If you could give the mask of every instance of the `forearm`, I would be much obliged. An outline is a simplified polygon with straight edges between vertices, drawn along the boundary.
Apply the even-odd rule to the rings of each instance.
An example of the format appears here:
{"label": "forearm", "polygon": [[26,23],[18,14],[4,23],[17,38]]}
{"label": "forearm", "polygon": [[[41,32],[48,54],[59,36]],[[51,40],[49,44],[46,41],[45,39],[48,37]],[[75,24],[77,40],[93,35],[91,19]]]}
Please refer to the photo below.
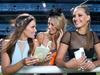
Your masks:
{"label": "forearm", "polygon": [[[56,65],[60,67],[66,67],[65,63],[66,64],[63,60],[60,59],[56,59]],[[59,62],[59,60],[60,60],[60,61]]]}
{"label": "forearm", "polygon": [[76,60],[74,59],[73,59],[66,61],[66,62],[61,60],[59,61],[58,59],[57,65],[60,66],[71,69],[78,69],[79,67],[79,66]]}
{"label": "forearm", "polygon": [[92,62],[94,63],[96,67],[100,66],[100,58],[99,60]]}
{"label": "forearm", "polygon": [[23,61],[21,61],[15,64],[16,65],[11,65],[4,68],[2,68],[3,74],[4,75],[9,75],[14,74],[18,71],[24,66]]}

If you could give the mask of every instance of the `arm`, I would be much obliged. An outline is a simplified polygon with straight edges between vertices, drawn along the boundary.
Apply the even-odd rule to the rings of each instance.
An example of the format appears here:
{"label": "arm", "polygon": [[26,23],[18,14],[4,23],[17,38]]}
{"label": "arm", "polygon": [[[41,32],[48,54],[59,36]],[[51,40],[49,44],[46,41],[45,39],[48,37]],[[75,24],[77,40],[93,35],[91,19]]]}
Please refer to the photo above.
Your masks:
{"label": "arm", "polygon": [[[65,62],[63,60],[68,47],[67,45],[61,43],[61,44],[58,50],[56,60],[56,64],[59,66],[64,66],[65,68]],[[60,60],[60,61],[59,62],[59,60]]]}
{"label": "arm", "polygon": [[85,63],[82,67],[85,69],[83,70],[92,70],[99,66],[100,66],[100,50],[99,52],[100,48],[100,43],[94,45],[97,56],[98,59],[97,60],[92,62],[92,61],[87,59],[87,63],[86,61]]}
{"label": "arm", "polygon": [[10,60],[8,54],[7,53],[3,53],[1,59],[2,63],[1,61],[2,71],[3,75],[9,75],[14,74],[22,68],[24,67],[22,66],[27,66],[35,64],[36,64],[40,61],[36,58],[33,58],[29,57],[24,59],[13,65],[10,64]]}
{"label": "arm", "polygon": [[92,41],[94,41],[94,45],[95,51],[97,55],[97,60],[92,62],[93,61],[87,62],[87,64],[85,66],[86,69],[91,70],[99,66],[100,66],[100,41],[98,37],[95,32],[93,32],[93,36],[94,40]]}
{"label": "arm", "polygon": [[78,65],[76,59],[74,58],[66,62],[64,62],[64,57],[66,53],[67,51],[68,53],[68,45],[62,43],[61,42],[60,47],[58,51],[56,59],[56,63],[58,66],[62,66],[68,68],[74,68],[72,69],[77,68],[78,68]]}
{"label": "arm", "polygon": [[63,31],[61,28],[60,34],[57,40],[57,50],[58,50],[60,42],[64,32]]}
{"label": "arm", "polygon": [[[3,75],[10,75],[15,73],[20,70],[23,66],[28,65],[32,65],[38,63],[39,60],[35,58],[28,57],[28,58],[23,59],[15,64],[13,65],[11,65],[10,60],[10,58],[6,51],[2,51],[1,56],[1,63],[2,71]],[[5,42],[3,46],[4,48],[4,46],[6,42]]]}
{"label": "arm", "polygon": [[[11,66],[10,64],[10,60],[9,55],[5,52],[2,51],[1,56],[1,61],[2,71],[4,75],[8,75],[16,72],[17,70],[18,72],[18,69],[22,68],[24,66],[22,61],[20,62],[15,66]],[[9,41],[10,40],[8,40],[4,40],[2,46],[2,50]]]}
{"label": "arm", "polygon": [[16,72],[24,66],[23,61],[21,61],[14,65],[10,65],[10,61],[9,57],[7,53],[3,53],[1,57],[1,61],[2,71],[4,75],[8,75],[12,74]]}
{"label": "arm", "polygon": [[40,46],[43,42],[44,37],[44,33],[42,32],[41,32],[37,34],[36,38],[38,41],[38,42]]}
{"label": "arm", "polygon": [[99,43],[94,46],[95,48],[98,60],[93,62],[94,63],[96,67],[100,66],[100,43]]}

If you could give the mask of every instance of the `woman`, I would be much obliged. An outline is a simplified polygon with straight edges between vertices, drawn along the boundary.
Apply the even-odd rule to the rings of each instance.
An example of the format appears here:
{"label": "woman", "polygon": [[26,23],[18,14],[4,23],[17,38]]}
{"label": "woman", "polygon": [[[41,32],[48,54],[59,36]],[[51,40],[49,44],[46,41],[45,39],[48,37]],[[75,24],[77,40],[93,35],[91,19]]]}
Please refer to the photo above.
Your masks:
{"label": "woman", "polygon": [[37,31],[36,28],[36,20],[33,16],[26,13],[22,14],[21,14],[16,18],[15,29],[15,30],[11,37],[8,41],[4,41],[3,47],[2,50],[1,62],[2,70],[3,75],[9,75],[14,74],[19,70],[25,66],[29,65],[38,64],[39,60],[37,58],[29,57],[31,56],[36,44],[35,43],[35,39],[34,39],[36,31]]}
{"label": "woman", "polygon": [[42,45],[46,47],[47,47],[49,43],[50,52],[50,56],[49,53],[47,57],[46,56],[46,61],[50,61],[46,63],[48,64],[46,65],[53,65],[55,60],[56,54],[56,52],[59,46],[60,40],[63,34],[65,25],[66,24],[66,20],[63,13],[62,13],[61,9],[54,9],[50,10],[48,21],[48,27],[47,32],[42,32],[38,33],[37,38],[37,39],[39,42],[40,47]]}
{"label": "woman", "polygon": [[[88,9],[85,5],[81,5],[76,7],[75,7],[72,13],[73,15],[73,22],[76,28],[76,31],[74,32],[68,32],[64,33],[63,37],[62,37],[60,46],[56,60],[57,65],[59,66],[63,66],[67,68],[77,69],[80,70],[85,71],[89,71],[94,69],[99,66],[100,66],[100,43],[99,39],[95,33],[90,31],[89,30],[90,25],[89,27],[89,25],[91,20],[90,13]],[[78,50],[79,50],[80,47],[81,49],[81,46],[83,50],[84,48],[85,53],[85,57],[84,55],[82,56],[78,59],[75,58],[74,52]],[[65,55],[66,54],[67,54],[69,58],[69,61],[68,59],[66,63],[64,60],[63,61]],[[97,59],[94,59],[95,52],[97,55]]]}

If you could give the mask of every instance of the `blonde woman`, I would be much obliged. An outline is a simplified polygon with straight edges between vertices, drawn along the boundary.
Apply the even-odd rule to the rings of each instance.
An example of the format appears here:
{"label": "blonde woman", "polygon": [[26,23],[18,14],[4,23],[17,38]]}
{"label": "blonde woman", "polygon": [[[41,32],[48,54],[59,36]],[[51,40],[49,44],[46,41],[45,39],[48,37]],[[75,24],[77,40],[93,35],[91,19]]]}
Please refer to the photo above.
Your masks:
{"label": "blonde woman", "polygon": [[55,63],[56,52],[59,46],[60,40],[62,36],[64,31],[65,31],[65,28],[64,28],[66,24],[66,20],[64,15],[62,11],[60,10],[62,9],[54,9],[50,11],[48,19],[48,25],[47,32],[42,32],[38,33],[37,38],[38,42],[39,40],[39,45],[43,45],[43,46],[47,47],[48,43],[51,42],[51,46],[49,43],[50,52],[50,56],[49,54],[46,58],[46,60],[50,61],[46,64],[50,65],[54,65],[55,64],[54,61]]}
{"label": "blonde woman", "polygon": [[[100,41],[96,34],[97,33],[92,32],[89,30],[90,26],[89,27],[91,19],[89,10],[88,10],[87,6],[83,5],[79,5],[81,6],[78,6],[74,8],[72,13],[73,15],[73,19],[72,19],[74,24],[76,28],[76,31],[74,32],[66,32],[63,36],[61,40],[60,48],[59,48],[57,57],[56,62],[58,66],[62,66],[71,69],[69,68],[73,69],[77,69],[83,71],[89,71],[94,69],[99,66],[100,66]],[[77,58],[79,59],[75,58],[75,56],[74,52],[78,51],[81,47],[82,50],[83,48],[85,52],[85,56],[83,55],[79,58]],[[68,53],[69,59],[66,63],[63,59],[66,53],[67,55]],[[94,56],[96,53],[97,58],[94,58]]]}

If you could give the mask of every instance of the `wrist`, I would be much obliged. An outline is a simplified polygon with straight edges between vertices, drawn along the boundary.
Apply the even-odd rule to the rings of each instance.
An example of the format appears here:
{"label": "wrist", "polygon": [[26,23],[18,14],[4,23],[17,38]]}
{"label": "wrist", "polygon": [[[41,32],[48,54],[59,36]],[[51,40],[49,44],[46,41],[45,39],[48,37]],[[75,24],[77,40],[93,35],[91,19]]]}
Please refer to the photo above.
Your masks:
{"label": "wrist", "polygon": [[22,61],[23,66],[26,66],[26,61],[25,63],[26,58],[25,57]]}

